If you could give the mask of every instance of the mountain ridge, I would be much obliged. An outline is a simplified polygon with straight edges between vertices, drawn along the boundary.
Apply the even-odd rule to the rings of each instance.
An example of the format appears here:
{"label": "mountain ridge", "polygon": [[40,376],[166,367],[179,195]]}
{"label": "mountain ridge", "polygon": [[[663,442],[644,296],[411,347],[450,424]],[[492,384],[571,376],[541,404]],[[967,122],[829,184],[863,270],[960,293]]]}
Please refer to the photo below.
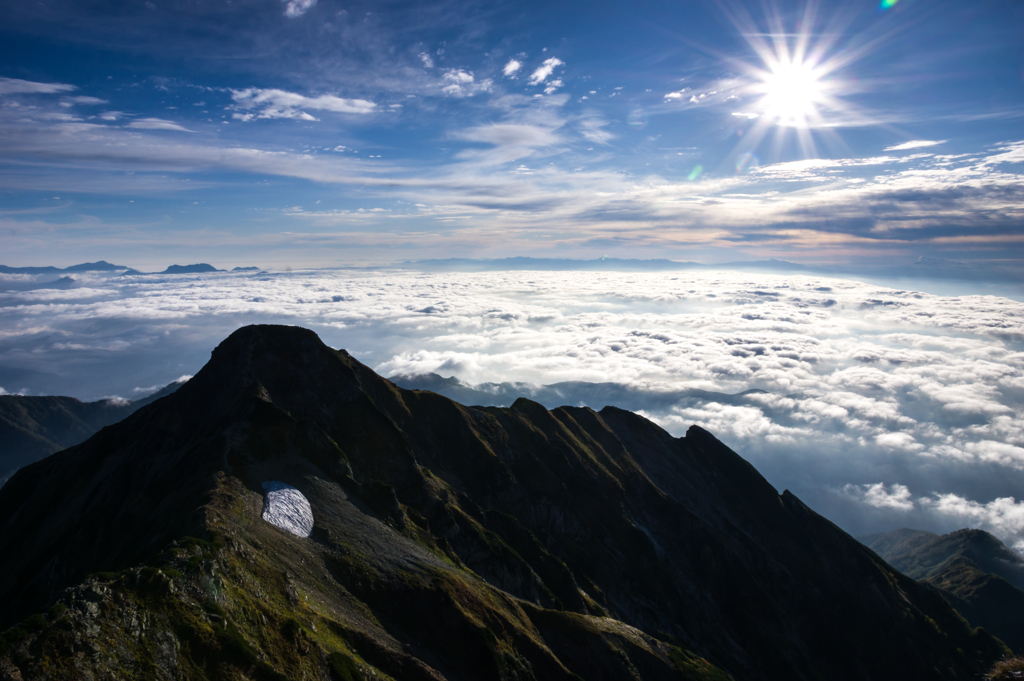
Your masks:
{"label": "mountain ridge", "polygon": [[77,445],[105,426],[118,422],[140,408],[174,391],[180,386],[180,382],[173,382],[150,395],[133,401],[108,399],[84,402],[72,397],[52,396],[0,395],[0,487],[18,469],[68,447]]}
{"label": "mountain ridge", "polygon": [[902,528],[895,531],[864,536],[859,539],[904,574],[935,587],[974,626],[981,626],[999,637],[1018,653],[1024,652],[1024,559],[988,532],[976,529],[963,529],[942,535],[908,528]]}
{"label": "mountain ridge", "polygon": [[96,262],[86,263],[82,263],[64,268],[58,268],[53,266],[23,267],[13,267],[0,265],[0,273],[9,274],[54,274],[64,272],[80,272],[109,271],[130,270],[130,267],[117,265],[102,260]]}

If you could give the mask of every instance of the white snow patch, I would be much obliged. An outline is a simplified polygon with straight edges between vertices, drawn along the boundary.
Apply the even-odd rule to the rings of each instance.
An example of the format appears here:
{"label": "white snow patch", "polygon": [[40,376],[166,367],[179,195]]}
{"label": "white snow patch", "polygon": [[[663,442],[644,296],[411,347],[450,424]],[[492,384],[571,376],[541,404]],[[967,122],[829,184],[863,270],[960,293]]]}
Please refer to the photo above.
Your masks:
{"label": "white snow patch", "polygon": [[291,533],[301,537],[310,537],[314,522],[310,504],[303,494],[297,489],[278,481],[266,481],[261,484],[264,491],[264,508],[262,514],[264,520]]}

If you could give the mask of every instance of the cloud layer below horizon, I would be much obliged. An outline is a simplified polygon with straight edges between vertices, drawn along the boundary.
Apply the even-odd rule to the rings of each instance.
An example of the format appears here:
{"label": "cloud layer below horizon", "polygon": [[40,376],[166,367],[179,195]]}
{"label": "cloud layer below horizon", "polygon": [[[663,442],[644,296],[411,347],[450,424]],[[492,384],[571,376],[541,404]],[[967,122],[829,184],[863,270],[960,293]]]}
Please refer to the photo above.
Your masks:
{"label": "cloud layer below horizon", "polygon": [[[77,396],[133,395],[138,387],[158,385],[198,370],[215,344],[240,325],[257,322],[300,324],[315,329],[329,345],[345,348],[383,375],[434,372],[470,383],[511,381],[535,385],[574,381],[614,383],[629,389],[629,405],[679,436],[692,424],[702,425],[755,464],[777,488],[788,488],[854,534],[910,526],[946,531],[967,525],[987,528],[1012,545],[1024,546],[1024,419],[1024,303],[990,296],[943,297],[840,279],[727,272],[675,273],[545,272],[424,273],[405,271],[312,271],[111,277],[78,274],[74,289],[31,289],[32,277],[3,275],[10,289],[0,294],[0,387],[11,393],[32,385],[60,385]],[[673,401],[664,396],[698,389],[724,395]],[[605,406],[568,388],[564,403]]]}

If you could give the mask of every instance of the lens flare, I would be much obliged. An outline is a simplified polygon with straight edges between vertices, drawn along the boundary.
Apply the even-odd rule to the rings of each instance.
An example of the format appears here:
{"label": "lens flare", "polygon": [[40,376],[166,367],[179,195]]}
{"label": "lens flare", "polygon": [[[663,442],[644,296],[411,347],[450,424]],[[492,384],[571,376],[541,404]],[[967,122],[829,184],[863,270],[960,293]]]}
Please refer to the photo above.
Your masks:
{"label": "lens flare", "polygon": [[749,152],[745,152],[738,157],[736,163],[736,172],[741,174],[759,165],[759,160],[756,155]]}

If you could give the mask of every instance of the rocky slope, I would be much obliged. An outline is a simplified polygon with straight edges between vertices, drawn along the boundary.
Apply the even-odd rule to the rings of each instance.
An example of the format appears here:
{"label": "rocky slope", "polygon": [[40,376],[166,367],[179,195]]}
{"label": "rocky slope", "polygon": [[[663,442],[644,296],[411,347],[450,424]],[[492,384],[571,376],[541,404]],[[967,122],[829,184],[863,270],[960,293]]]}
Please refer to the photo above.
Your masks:
{"label": "rocky slope", "polygon": [[1024,560],[994,536],[981,530],[965,529],[943,535],[904,528],[893,532],[860,537],[861,541],[874,550],[885,560],[904,573],[938,588],[946,599],[974,626],[980,626],[997,636],[1018,653],[1024,653],[1024,584]]}
{"label": "rocky slope", "polygon": [[[678,440],[639,416],[617,409],[560,408],[551,411],[524,399],[507,408],[467,408],[434,393],[402,390],[302,328],[258,326],[240,329],[218,347],[206,367],[181,389],[75,447],[20,470],[0,492],[0,624],[16,626],[3,635],[0,668],[24,678],[201,678],[592,679],[645,678],[828,679],[975,678],[1007,651],[998,640],[970,628],[935,590],[904,576],[790,494],[779,494],[745,461],[699,427]],[[264,481],[290,484],[307,498],[315,520],[311,536],[301,538],[261,520]]]}

